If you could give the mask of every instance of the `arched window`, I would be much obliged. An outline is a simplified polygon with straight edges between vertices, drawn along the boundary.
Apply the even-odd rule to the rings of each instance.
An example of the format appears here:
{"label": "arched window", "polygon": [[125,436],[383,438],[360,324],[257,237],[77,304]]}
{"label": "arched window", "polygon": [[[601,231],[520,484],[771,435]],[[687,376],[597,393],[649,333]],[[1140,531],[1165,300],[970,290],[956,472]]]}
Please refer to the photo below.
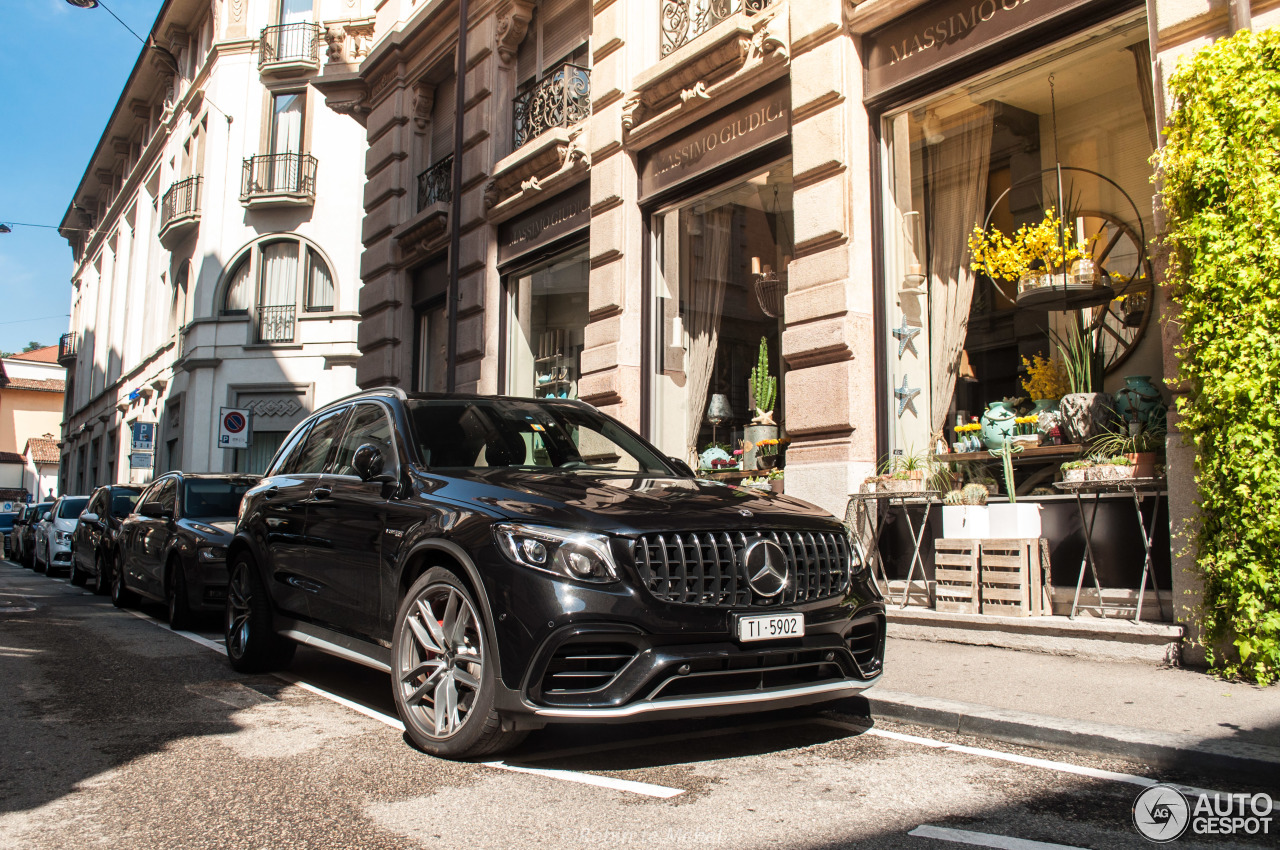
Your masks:
{"label": "arched window", "polygon": [[300,312],[331,312],[335,307],[336,285],[328,264],[319,250],[302,239],[291,237],[267,237],[251,245],[236,258],[227,274],[220,314],[225,316],[248,315],[254,320],[256,343],[289,343],[295,339],[295,323]]}

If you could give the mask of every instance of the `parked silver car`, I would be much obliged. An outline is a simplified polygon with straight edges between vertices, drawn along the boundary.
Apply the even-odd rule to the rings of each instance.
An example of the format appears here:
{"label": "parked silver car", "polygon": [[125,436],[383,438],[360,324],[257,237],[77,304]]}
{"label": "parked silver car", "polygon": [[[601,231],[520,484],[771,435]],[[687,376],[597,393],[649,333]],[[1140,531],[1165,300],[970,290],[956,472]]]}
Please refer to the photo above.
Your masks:
{"label": "parked silver car", "polygon": [[81,514],[89,500],[89,496],[62,496],[55,503],[48,515],[37,524],[34,569],[38,572],[52,572],[56,569],[70,570],[72,535]]}

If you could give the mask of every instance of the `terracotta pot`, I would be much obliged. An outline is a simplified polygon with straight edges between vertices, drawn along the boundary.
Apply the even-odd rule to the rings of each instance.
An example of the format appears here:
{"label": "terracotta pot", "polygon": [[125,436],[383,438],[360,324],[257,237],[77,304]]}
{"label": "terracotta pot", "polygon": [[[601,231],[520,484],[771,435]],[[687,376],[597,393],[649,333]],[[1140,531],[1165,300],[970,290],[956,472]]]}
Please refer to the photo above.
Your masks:
{"label": "terracotta pot", "polygon": [[1155,477],[1156,452],[1144,452],[1142,453],[1128,453],[1124,456],[1132,462],[1133,477],[1138,478],[1151,478]]}

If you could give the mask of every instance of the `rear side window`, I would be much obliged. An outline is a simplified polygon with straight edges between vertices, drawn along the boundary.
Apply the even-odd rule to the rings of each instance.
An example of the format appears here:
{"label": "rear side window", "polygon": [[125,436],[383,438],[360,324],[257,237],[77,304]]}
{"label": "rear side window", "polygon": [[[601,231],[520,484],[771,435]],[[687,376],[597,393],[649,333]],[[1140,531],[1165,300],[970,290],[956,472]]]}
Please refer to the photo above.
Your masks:
{"label": "rear side window", "polygon": [[79,516],[84,509],[88,501],[88,497],[80,497],[78,498],[70,498],[62,500],[57,514],[58,518],[65,519],[73,519]]}
{"label": "rear side window", "polygon": [[132,511],[139,498],[140,493],[136,491],[126,490],[120,490],[110,494],[111,504],[111,514],[116,517],[121,518],[127,517]]}
{"label": "rear side window", "polygon": [[349,408],[342,408],[325,415],[316,420],[295,463],[290,465],[290,472],[296,474],[319,474],[323,472],[331,449],[341,433]]}

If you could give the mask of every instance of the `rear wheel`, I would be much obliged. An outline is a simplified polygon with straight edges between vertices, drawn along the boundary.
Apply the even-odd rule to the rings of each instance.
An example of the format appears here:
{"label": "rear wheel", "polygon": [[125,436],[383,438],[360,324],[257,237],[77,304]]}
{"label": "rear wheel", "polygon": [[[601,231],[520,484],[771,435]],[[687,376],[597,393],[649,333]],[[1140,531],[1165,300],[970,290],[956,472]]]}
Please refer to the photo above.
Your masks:
{"label": "rear wheel", "polygon": [[46,573],[47,565],[45,561],[40,558],[40,548],[37,543],[36,550],[34,559],[33,570],[38,573]]}
{"label": "rear wheel", "polygon": [[111,582],[111,569],[109,561],[98,555],[95,559],[96,575],[94,576],[92,589],[95,594],[102,595],[109,594]]}
{"label": "rear wheel", "polygon": [[86,573],[79,569],[77,556],[73,548],[71,552],[71,558],[69,572],[69,580],[72,585],[79,586],[83,586],[86,584],[88,577]]}
{"label": "rear wheel", "polygon": [[125,575],[122,560],[118,555],[114,560],[114,566],[112,570],[110,591],[112,604],[118,608],[127,608],[136,606],[139,602],[136,594],[128,588],[125,582]]}
{"label": "rear wheel", "polygon": [[400,605],[393,637],[393,696],[399,713],[414,744],[430,754],[450,758],[466,758],[489,754],[515,746],[524,736],[524,732],[503,732],[499,714],[494,710],[495,670],[490,658],[483,622],[470,592],[454,574],[442,568],[432,568],[414,583]]}
{"label": "rear wheel", "polygon": [[245,673],[263,672],[289,665],[297,645],[274,632],[270,605],[265,588],[254,563],[247,554],[241,553],[236,558],[231,569],[226,610],[225,644],[229,661],[234,670]]}
{"label": "rear wheel", "polygon": [[168,621],[172,630],[188,630],[192,627],[194,620],[194,615],[190,608],[188,592],[184,571],[181,563],[177,562],[170,565],[168,580],[166,584],[166,594],[168,606]]}

